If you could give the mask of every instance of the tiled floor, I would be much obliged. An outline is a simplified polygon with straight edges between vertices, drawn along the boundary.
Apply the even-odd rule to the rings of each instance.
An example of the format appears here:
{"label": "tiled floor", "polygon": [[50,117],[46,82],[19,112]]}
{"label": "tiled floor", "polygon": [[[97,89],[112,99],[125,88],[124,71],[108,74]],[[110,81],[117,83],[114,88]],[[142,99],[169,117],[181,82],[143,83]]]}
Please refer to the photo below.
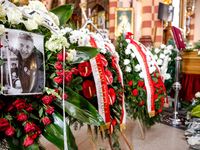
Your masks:
{"label": "tiled floor", "polygon": [[[146,139],[142,140],[139,128],[137,122],[128,121],[126,130],[124,130],[124,133],[129,141],[134,150],[189,150],[189,147],[184,137],[184,130],[182,130],[162,124],[157,124],[153,126],[147,131],[145,131],[145,138]],[[88,132],[87,131],[87,127],[86,125],[78,131],[73,131],[74,137],[75,135],[76,140],[79,150],[93,150]],[[58,148],[42,138],[40,142],[44,144],[42,145],[48,150],[58,150]],[[103,143],[99,137],[98,142],[101,146],[103,148],[107,150],[111,150],[107,140],[103,140],[105,141]],[[129,149],[124,140],[122,136],[120,136],[119,141],[120,141],[121,149],[124,150],[129,150]],[[96,146],[96,150],[100,150],[98,146]],[[121,135],[120,133],[117,135]]]}

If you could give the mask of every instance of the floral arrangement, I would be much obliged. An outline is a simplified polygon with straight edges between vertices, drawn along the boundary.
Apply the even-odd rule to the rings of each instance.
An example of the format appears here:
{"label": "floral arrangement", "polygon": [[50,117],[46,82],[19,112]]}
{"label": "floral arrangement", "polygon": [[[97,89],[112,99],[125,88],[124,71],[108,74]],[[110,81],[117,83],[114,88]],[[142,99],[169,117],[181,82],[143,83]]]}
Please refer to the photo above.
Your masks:
{"label": "floral arrangement", "polygon": [[[143,124],[144,126],[148,128],[153,125],[160,120],[160,113],[162,112],[162,108],[165,102],[165,94],[166,90],[164,84],[162,80],[163,78],[156,67],[155,63],[156,64],[150,51],[145,51],[143,46],[139,43],[138,42],[131,39],[130,38],[128,34],[126,40],[123,36],[119,36],[117,40],[117,52],[119,53],[120,59],[120,65],[124,74],[123,73],[124,78],[126,102],[126,105],[127,113],[131,118],[136,119],[138,118]],[[147,89],[145,85],[145,81],[144,77],[148,75],[151,79],[151,81],[153,85],[153,90],[154,96],[153,100],[155,103],[155,114],[151,114],[148,112],[147,105]],[[137,51],[132,43],[136,43],[134,44],[137,45],[139,49],[143,50],[144,58],[144,59],[139,60],[136,56],[136,51]],[[146,67],[148,73],[149,71],[149,75],[144,73],[142,69],[141,62],[146,62],[148,66]]]}
{"label": "floral arrangement", "polygon": [[[0,36],[8,29],[16,29],[44,35],[45,47],[45,71],[46,83],[44,91],[41,95],[8,96],[0,95],[0,112],[1,116],[0,123],[1,140],[6,139],[10,149],[32,149],[36,150],[39,149],[38,140],[39,135],[41,134],[48,140],[61,149],[64,149],[64,142],[62,108],[62,99],[64,99],[66,115],[92,125],[100,126],[105,124],[98,112],[88,101],[77,93],[75,92],[82,90],[82,86],[79,85],[83,80],[76,76],[78,71],[76,68],[71,68],[69,64],[72,63],[78,63],[86,61],[96,56],[99,52],[98,48],[86,47],[82,47],[73,44],[71,45],[66,37],[61,34],[55,34],[49,26],[45,26],[45,16],[41,15],[35,14],[30,18],[24,18],[24,13],[22,16],[22,12],[35,10],[46,13],[53,21],[58,26],[62,26],[70,17],[73,11],[73,5],[62,5],[48,12],[43,4],[38,1],[30,1],[29,5],[21,8],[7,1],[3,1],[0,6]],[[78,149],[73,135],[67,123],[66,125],[67,145],[69,149]],[[66,49],[65,58],[63,56],[63,46]],[[63,78],[65,74],[65,85],[63,85]],[[63,65],[63,58],[67,62]],[[67,32],[67,28],[61,32]],[[65,87],[65,92],[63,92],[63,86]],[[69,87],[73,85],[73,90]],[[6,45],[1,45],[2,47]]]}

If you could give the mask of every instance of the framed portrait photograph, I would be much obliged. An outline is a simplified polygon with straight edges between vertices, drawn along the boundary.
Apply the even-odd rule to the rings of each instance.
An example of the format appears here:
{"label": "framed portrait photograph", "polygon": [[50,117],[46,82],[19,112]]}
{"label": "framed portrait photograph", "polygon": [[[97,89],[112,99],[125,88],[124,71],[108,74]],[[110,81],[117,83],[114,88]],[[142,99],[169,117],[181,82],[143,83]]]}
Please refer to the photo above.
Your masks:
{"label": "framed portrait photograph", "polygon": [[116,8],[115,11],[115,36],[118,37],[122,32],[124,28],[125,33],[126,32],[129,32],[134,33],[134,23],[133,25],[134,19],[134,9],[132,8]]}
{"label": "framed portrait photograph", "polygon": [[44,36],[32,33],[19,30],[11,29],[7,29],[6,31],[0,38],[1,44],[4,46],[0,49],[1,51],[1,56],[3,60],[3,64],[1,67],[1,84],[4,88],[1,91],[3,95],[27,95],[42,94],[45,84],[45,71],[44,67],[45,63],[44,58]]}

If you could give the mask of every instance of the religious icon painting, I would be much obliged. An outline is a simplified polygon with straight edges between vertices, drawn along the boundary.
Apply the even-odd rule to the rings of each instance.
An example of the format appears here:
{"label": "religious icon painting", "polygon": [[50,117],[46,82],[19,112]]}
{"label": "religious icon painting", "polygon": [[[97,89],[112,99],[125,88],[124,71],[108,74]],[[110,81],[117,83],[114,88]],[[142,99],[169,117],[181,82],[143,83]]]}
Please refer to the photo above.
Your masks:
{"label": "religious icon painting", "polygon": [[125,32],[129,32],[133,33],[134,32],[133,28],[134,30],[134,23],[133,25],[134,19],[134,9],[132,8],[116,8],[115,11],[115,36],[117,37],[121,35],[124,29]]}
{"label": "religious icon painting", "polygon": [[1,67],[1,84],[4,88],[1,89],[2,94],[7,95],[27,95],[42,94],[45,84],[45,71],[44,67],[45,63],[44,58],[44,36],[24,31],[11,29],[7,29],[6,31],[0,38],[1,43],[3,46],[1,49],[1,56],[3,60],[3,64]]}

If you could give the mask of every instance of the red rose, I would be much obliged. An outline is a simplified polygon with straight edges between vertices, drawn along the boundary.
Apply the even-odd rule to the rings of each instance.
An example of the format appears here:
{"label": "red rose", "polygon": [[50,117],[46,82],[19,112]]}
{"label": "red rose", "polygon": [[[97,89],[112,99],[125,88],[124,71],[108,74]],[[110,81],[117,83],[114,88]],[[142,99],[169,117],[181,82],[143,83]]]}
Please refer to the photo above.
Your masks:
{"label": "red rose", "polygon": [[144,82],[143,81],[139,81],[138,84],[138,86],[142,87],[144,84]]}
{"label": "red rose", "polygon": [[48,95],[47,95],[43,97],[42,100],[44,104],[49,105],[53,102],[53,97]]}
{"label": "red rose", "polygon": [[16,130],[11,126],[6,130],[5,131],[5,135],[8,136],[13,136],[17,130]]}
{"label": "red rose", "polygon": [[10,125],[6,119],[5,118],[1,118],[0,121],[0,131],[3,131],[9,128],[10,126]]}
{"label": "red rose", "polygon": [[108,69],[105,69],[105,75],[107,80],[107,84],[110,85],[113,83],[113,79],[112,74]]}
{"label": "red rose", "polygon": [[36,132],[33,134],[29,136],[34,139],[37,138],[37,133]]}
{"label": "red rose", "polygon": [[19,114],[15,117],[17,117],[17,121],[23,122],[27,120],[27,117],[25,113],[20,113],[22,114]]}
{"label": "red rose", "polygon": [[[67,94],[65,92],[64,94],[64,100],[68,99],[67,98]],[[63,91],[61,97],[63,100]]]}
{"label": "red rose", "polygon": [[62,69],[62,64],[60,62],[56,62],[54,66],[57,70],[62,70],[63,68]]}
{"label": "red rose", "polygon": [[158,88],[159,90],[160,86],[159,84],[158,84],[156,84],[156,88]]}
{"label": "red rose", "polygon": [[27,122],[24,128],[25,132],[25,133],[29,134],[35,131],[36,130],[35,125],[36,124]]}
{"label": "red rose", "polygon": [[163,93],[162,92],[160,88],[159,90],[159,94]]}
{"label": "red rose", "polygon": [[71,71],[73,75],[77,75],[78,73],[78,69],[74,68],[72,68]]}
{"label": "red rose", "polygon": [[155,78],[157,76],[155,72],[153,74]]}
{"label": "red rose", "polygon": [[15,108],[12,102],[8,103],[8,104],[6,108],[6,111],[11,112],[15,110]]}
{"label": "red rose", "polygon": [[34,144],[34,140],[29,136],[27,137],[26,137],[23,143],[24,146],[26,147],[30,145]]}
{"label": "red rose", "polygon": [[101,59],[102,65],[106,67],[107,67],[108,63],[108,62],[104,56],[100,54],[99,55]]}
{"label": "red rose", "polygon": [[87,62],[80,63],[78,66],[78,70],[80,75],[84,77],[85,77],[89,76],[92,72],[91,66],[89,62],[85,61]]}
{"label": "red rose", "polygon": [[5,107],[5,104],[1,99],[0,102],[0,108],[1,110],[4,105]]}
{"label": "red rose", "polygon": [[65,73],[65,81],[67,82],[71,81],[72,73],[71,71],[67,71],[67,73]]}
{"label": "red rose", "polygon": [[143,86],[143,89],[146,90],[146,86]]}
{"label": "red rose", "polygon": [[131,81],[133,80],[129,81],[128,85],[131,86],[133,85],[133,81]]}
{"label": "red rose", "polygon": [[63,75],[63,71],[56,71],[56,73],[57,75],[62,77]]}
{"label": "red rose", "polygon": [[122,80],[120,74],[117,78],[117,79],[121,84]]}
{"label": "red rose", "polygon": [[46,106],[45,110],[47,113],[47,114],[51,115],[54,111],[54,109],[52,108],[55,108],[47,105],[47,108]]}
{"label": "red rose", "polygon": [[44,117],[40,119],[42,120],[40,121],[42,121],[44,125],[47,125],[51,123],[50,119],[48,117]]}
{"label": "red rose", "polygon": [[[59,53],[61,54],[57,54],[57,60],[63,62],[63,53]],[[65,52],[65,61],[67,56],[68,56],[67,52]]]}
{"label": "red rose", "polygon": [[27,103],[26,110],[27,112],[31,113],[33,110],[32,105],[29,103]]}
{"label": "red rose", "polygon": [[55,88],[54,91],[57,93],[59,93],[59,90]]}
{"label": "red rose", "polygon": [[[59,93],[59,90],[58,89],[54,89],[55,92],[58,93]],[[52,94],[51,95],[53,98],[54,100],[56,97],[56,96]]]}
{"label": "red rose", "polygon": [[113,88],[109,88],[108,91],[109,105],[113,105],[115,101],[116,96],[115,92]]}
{"label": "red rose", "polygon": [[158,94],[155,94],[154,97],[154,99],[157,99],[158,98]]}
{"label": "red rose", "polygon": [[33,95],[34,98],[39,98],[43,95],[39,94],[37,95]]}
{"label": "red rose", "polygon": [[35,126],[36,130],[38,135],[42,133],[42,130],[37,126]]}
{"label": "red rose", "polygon": [[18,99],[13,103],[15,104],[13,104],[18,111],[21,111],[25,108],[26,104],[25,105],[26,101],[22,99]]}
{"label": "red rose", "polygon": [[63,77],[61,76],[59,76],[53,79],[53,81],[54,81],[58,84],[62,84],[63,80]]}
{"label": "red rose", "polygon": [[144,102],[143,99],[141,103],[139,103],[139,107],[140,106],[144,105]]}
{"label": "red rose", "polygon": [[87,98],[89,99],[90,98],[96,93],[96,89],[94,81],[87,80],[85,81],[84,81],[82,85],[83,89],[83,95]]}
{"label": "red rose", "polygon": [[134,96],[137,96],[138,94],[138,90],[136,89],[135,88],[132,92]]}

